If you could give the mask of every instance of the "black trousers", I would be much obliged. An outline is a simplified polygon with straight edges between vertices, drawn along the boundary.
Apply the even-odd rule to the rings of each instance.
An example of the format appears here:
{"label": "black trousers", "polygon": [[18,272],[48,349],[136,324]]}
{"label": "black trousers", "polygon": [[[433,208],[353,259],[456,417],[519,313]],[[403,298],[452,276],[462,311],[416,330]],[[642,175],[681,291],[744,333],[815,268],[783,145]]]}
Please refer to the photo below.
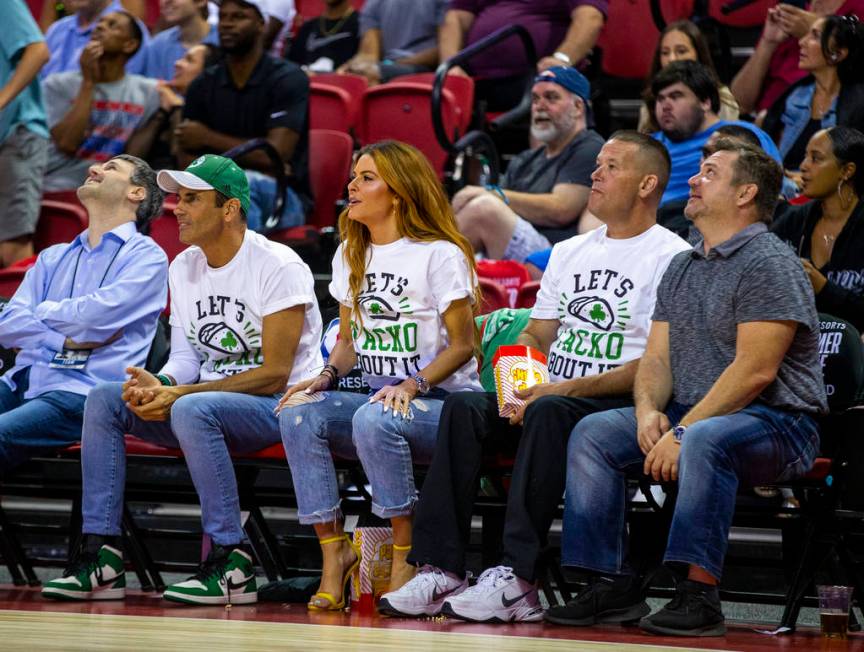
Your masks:
{"label": "black trousers", "polygon": [[526,411],[522,428],[514,427],[498,416],[496,398],[492,393],[460,392],[449,395],[445,400],[440,420],[435,453],[424,482],[415,513],[410,563],[429,564],[459,575],[464,575],[466,550],[470,537],[472,513],[484,455],[518,445],[507,503],[503,541],[503,564],[513,567],[516,576],[533,582],[538,575],[537,561],[546,544],[547,534],[561,501],[565,486],[567,441],[573,428],[584,415],[632,405],[630,398],[611,398],[593,399],[544,396],[532,403]]}

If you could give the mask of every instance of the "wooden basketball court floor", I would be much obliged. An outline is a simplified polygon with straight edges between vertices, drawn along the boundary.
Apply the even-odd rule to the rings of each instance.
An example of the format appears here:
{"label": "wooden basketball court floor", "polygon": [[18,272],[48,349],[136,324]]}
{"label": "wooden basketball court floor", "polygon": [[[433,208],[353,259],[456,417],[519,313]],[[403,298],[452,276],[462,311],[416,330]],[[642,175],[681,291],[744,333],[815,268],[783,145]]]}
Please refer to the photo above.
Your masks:
{"label": "wooden basketball court floor", "polygon": [[502,625],[477,625],[441,619],[414,620],[387,618],[369,614],[347,613],[309,614],[303,605],[267,603],[249,606],[217,607],[188,607],[166,603],[153,595],[132,591],[126,601],[78,603],[55,602],[42,599],[37,589],[0,585],[0,652],[37,651],[136,651],[189,650],[195,652],[270,650],[302,650],[350,652],[394,651],[429,652],[597,651],[622,652],[699,649],[757,651],[777,650],[864,651],[864,634],[855,634],[845,641],[822,639],[815,628],[802,628],[793,636],[771,637],[756,632],[746,623],[731,623],[726,637],[701,639],[656,637],[641,633],[638,629],[615,626],[572,628],[540,624]]}

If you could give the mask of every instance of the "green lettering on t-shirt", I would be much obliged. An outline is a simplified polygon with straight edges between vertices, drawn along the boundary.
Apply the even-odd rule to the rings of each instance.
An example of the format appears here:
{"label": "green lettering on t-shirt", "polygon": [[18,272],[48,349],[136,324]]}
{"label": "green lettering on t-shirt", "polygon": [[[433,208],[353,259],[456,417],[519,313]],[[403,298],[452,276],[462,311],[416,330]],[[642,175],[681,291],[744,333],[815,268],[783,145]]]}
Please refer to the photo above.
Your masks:
{"label": "green lettering on t-shirt", "polygon": [[414,322],[408,322],[403,327],[404,349],[408,352],[413,352],[417,350],[417,339],[418,325]]}

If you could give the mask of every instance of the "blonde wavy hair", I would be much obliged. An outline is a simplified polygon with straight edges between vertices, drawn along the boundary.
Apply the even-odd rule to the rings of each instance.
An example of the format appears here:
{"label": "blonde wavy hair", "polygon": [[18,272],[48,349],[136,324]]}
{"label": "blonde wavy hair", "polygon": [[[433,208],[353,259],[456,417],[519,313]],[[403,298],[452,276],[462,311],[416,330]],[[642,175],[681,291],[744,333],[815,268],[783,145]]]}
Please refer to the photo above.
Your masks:
{"label": "blonde wavy hair", "polygon": [[[470,243],[458,230],[452,208],[441,183],[428,160],[418,149],[405,143],[393,140],[386,140],[366,146],[359,151],[358,156],[369,155],[374,162],[380,177],[396,197],[395,214],[398,233],[402,237],[421,242],[444,240],[457,245],[464,255],[474,282],[474,313],[480,309],[481,300],[473,249]],[[343,244],[343,257],[349,268],[349,289],[352,299],[352,313],[360,320],[359,298],[370,254],[371,235],[366,226],[349,218],[347,209],[340,214],[339,221],[340,238]]]}

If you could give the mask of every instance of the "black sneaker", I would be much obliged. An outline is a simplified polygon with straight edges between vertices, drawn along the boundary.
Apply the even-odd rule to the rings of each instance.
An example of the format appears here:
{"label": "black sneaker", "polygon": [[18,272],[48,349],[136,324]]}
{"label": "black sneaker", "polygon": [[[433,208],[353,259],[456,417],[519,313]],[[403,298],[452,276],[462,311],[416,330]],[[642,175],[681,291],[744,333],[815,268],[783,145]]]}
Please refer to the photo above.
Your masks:
{"label": "black sneaker", "polygon": [[645,631],[655,634],[679,636],[721,636],[725,634],[726,629],[717,587],[685,579],[677,585],[675,597],[658,612],[641,620],[640,627]]}
{"label": "black sneaker", "polygon": [[634,623],[651,611],[644,599],[641,582],[637,576],[613,577],[594,577],[589,584],[574,598],[565,605],[552,607],[544,615],[546,621],[558,624],[576,626],[588,626],[601,623]]}

